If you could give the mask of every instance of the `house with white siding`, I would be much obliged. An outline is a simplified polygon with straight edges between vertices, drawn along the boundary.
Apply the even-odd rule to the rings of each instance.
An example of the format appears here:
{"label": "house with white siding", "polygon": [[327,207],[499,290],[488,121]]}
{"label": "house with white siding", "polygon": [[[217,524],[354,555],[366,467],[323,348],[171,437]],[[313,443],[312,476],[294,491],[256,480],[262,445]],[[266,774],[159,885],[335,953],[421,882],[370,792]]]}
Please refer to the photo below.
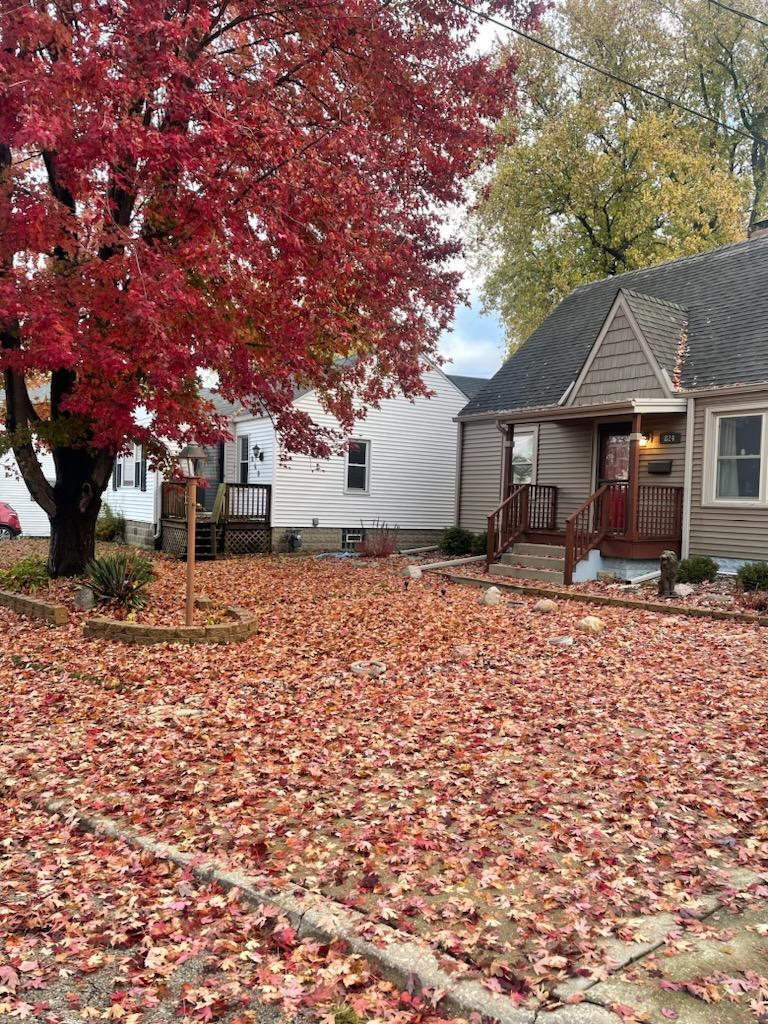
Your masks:
{"label": "house with white siding", "polygon": [[[369,409],[338,453],[321,460],[288,453],[269,415],[256,415],[225,401],[213,390],[206,394],[229,426],[230,439],[207,448],[198,495],[198,555],[276,550],[351,550],[368,532],[386,527],[395,532],[399,547],[434,542],[456,519],[457,477],[457,414],[484,381],[477,378],[450,376],[429,364],[423,377],[431,396],[410,400],[401,395],[384,400],[379,408]],[[160,546],[170,553],[182,554],[187,540],[182,484],[168,480],[149,462],[141,445],[136,445],[117,460],[103,501],[126,522],[126,540],[139,547]],[[0,477],[0,497],[18,510],[25,534],[48,536],[48,519],[30,496],[19,475],[12,454],[4,458],[9,476]],[[324,410],[315,391],[298,391],[293,403],[320,426],[338,429],[338,422]],[[52,459],[46,454],[43,459],[53,480]],[[146,423],[146,416],[139,409],[136,422]]]}
{"label": "house with white siding", "polygon": [[568,583],[594,578],[601,569],[628,577],[655,566],[662,551],[714,557],[725,570],[768,557],[768,222],[763,222],[748,241],[580,286],[565,299],[459,414],[459,525],[487,532],[489,572],[514,578]]}

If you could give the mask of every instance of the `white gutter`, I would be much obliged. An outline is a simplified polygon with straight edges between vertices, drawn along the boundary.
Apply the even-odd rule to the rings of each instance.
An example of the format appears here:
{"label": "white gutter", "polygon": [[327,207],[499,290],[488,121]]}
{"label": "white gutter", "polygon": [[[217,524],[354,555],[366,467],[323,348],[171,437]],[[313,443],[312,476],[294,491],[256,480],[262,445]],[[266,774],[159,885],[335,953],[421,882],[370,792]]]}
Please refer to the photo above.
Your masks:
{"label": "white gutter", "polygon": [[686,413],[686,434],[683,489],[683,504],[682,527],[681,554],[682,558],[688,558],[690,549],[690,538],[693,466],[693,453],[695,402],[694,398],[688,398]]}

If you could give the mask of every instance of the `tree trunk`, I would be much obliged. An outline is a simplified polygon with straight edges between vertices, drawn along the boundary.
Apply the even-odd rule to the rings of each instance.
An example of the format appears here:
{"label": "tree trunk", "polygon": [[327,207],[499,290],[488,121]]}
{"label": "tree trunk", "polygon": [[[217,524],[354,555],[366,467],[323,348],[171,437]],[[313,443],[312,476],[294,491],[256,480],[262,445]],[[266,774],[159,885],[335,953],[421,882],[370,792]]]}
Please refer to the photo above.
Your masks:
{"label": "tree trunk", "polygon": [[95,552],[95,528],[101,501],[97,498],[83,510],[78,503],[61,504],[57,509],[56,514],[50,519],[51,529],[48,563],[48,572],[53,577],[64,577],[82,575],[88,562],[93,559]]}

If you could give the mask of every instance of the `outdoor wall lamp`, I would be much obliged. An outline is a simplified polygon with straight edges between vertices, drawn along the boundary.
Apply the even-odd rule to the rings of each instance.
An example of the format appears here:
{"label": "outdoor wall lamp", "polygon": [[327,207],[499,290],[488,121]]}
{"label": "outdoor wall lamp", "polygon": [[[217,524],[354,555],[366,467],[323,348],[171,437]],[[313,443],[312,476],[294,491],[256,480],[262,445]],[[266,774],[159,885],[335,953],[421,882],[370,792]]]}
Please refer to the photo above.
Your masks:
{"label": "outdoor wall lamp", "polygon": [[256,442],[252,447],[252,453],[254,461],[264,461],[264,452]]}

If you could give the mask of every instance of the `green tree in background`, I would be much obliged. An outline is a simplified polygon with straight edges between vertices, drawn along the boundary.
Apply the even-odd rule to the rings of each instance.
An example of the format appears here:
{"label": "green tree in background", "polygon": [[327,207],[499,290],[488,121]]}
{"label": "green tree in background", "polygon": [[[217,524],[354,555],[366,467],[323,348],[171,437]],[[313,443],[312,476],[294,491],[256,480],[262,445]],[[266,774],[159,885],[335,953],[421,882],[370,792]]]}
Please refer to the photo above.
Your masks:
{"label": "green tree in background", "polygon": [[526,41],[517,48],[525,100],[515,119],[499,124],[506,143],[481,191],[473,223],[476,263],[484,279],[484,304],[499,311],[512,349],[530,333],[568,292],[578,284],[712,248],[744,237],[749,223],[768,213],[768,191],[762,133],[768,130],[768,29],[697,0],[640,0],[630,7],[618,0],[598,0],[590,4],[565,0],[549,12],[539,35],[592,63],[735,127],[744,134],[722,128],[576,65]]}

